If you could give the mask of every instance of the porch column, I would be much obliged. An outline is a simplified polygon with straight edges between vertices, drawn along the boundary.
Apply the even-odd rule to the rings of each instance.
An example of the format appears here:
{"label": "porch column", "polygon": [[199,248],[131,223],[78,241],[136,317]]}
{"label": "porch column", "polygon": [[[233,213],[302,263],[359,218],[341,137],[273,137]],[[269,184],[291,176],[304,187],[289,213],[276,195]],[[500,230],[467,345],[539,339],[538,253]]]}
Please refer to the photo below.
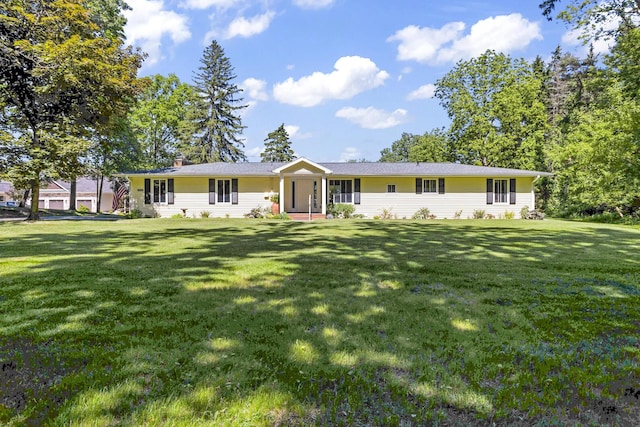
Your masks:
{"label": "porch column", "polygon": [[321,206],[322,206],[321,213],[326,216],[326,211],[327,191],[327,182],[326,175],[322,175],[321,188],[321,195],[322,193]]}
{"label": "porch column", "polygon": [[279,212],[281,213],[285,212],[284,206],[285,204],[285,178],[283,173],[280,173],[279,194]]}

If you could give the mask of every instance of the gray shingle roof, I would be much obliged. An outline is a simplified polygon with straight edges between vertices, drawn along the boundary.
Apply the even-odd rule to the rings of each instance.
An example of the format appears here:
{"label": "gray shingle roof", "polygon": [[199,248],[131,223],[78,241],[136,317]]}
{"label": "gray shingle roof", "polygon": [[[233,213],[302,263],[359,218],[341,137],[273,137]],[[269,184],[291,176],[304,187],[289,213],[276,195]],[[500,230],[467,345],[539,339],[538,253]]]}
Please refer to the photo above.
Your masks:
{"label": "gray shingle roof", "polygon": [[[388,163],[372,162],[336,163],[317,163],[332,171],[332,175],[341,176],[452,176],[460,177],[473,176],[499,177],[503,176],[518,177],[552,176],[552,174],[545,172],[467,165],[452,163]],[[251,176],[275,176],[273,170],[288,164],[283,162],[264,163],[260,162],[231,163],[219,162],[205,164],[193,165],[127,173],[123,173],[124,176]]]}

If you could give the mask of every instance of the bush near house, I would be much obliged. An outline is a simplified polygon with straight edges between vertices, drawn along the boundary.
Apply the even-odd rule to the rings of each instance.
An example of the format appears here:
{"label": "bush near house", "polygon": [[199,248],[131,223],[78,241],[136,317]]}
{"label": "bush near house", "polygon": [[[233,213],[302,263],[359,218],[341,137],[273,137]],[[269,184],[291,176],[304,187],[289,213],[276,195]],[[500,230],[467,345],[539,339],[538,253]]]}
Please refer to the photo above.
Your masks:
{"label": "bush near house", "polygon": [[355,206],[351,204],[344,203],[332,204],[332,203],[327,206],[327,214],[329,214],[336,218],[344,219],[351,218],[355,211]]}

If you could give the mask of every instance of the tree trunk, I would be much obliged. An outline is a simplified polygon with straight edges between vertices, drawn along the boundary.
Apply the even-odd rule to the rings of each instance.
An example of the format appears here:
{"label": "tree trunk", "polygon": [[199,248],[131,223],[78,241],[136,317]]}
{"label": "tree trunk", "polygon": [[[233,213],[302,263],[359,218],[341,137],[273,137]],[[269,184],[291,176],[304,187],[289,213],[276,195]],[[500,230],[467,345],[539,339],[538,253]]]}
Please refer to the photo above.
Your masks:
{"label": "tree trunk", "polygon": [[99,177],[100,178],[96,181],[97,197],[97,202],[96,213],[100,213],[101,211],[101,205],[103,186],[103,181],[104,177],[101,173]]}
{"label": "tree trunk", "polygon": [[32,181],[31,192],[32,195],[31,200],[31,208],[28,216],[26,221],[36,221],[40,219],[39,212],[39,196],[40,184],[39,180],[35,179]]}
{"label": "tree trunk", "polygon": [[70,190],[69,209],[72,210],[76,210],[77,188],[77,180],[74,176],[70,183]]}
{"label": "tree trunk", "polygon": [[26,203],[27,199],[28,200],[31,193],[31,189],[30,188],[26,190],[25,190],[23,194],[22,200],[19,203],[19,207],[25,207]]}

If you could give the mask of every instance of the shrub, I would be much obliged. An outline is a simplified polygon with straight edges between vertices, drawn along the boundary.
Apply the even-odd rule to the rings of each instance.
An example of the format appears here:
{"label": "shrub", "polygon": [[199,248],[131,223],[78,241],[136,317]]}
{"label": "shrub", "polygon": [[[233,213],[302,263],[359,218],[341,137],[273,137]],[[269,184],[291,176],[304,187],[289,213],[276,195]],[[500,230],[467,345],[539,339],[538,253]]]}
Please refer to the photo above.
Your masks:
{"label": "shrub", "polygon": [[327,214],[331,214],[335,218],[351,218],[355,211],[355,206],[350,204],[341,203],[339,204],[329,204],[327,207]]}
{"label": "shrub", "polygon": [[171,218],[176,219],[180,219],[185,217],[181,214],[177,213],[172,215],[171,214]]}
{"label": "shrub", "polygon": [[429,208],[424,207],[426,208],[420,208],[412,217],[412,219],[417,220],[425,220],[430,218],[431,217]]}
{"label": "shrub", "polygon": [[81,206],[77,207],[76,211],[80,213],[89,213],[90,211],[90,210],[87,206],[83,205],[79,205]]}
{"label": "shrub", "polygon": [[274,219],[285,220],[291,220],[291,217],[285,212],[281,212],[283,213],[276,214],[271,216],[270,218]]}
{"label": "shrub", "polygon": [[525,205],[520,211],[520,215],[521,219],[527,219],[529,211],[529,207]]}
{"label": "shrub", "polygon": [[392,208],[383,208],[379,218],[383,220],[388,220],[393,219]]}
{"label": "shrub", "polygon": [[454,219],[460,219],[462,214],[462,210],[459,210],[454,213]]}
{"label": "shrub", "polygon": [[130,211],[129,216],[132,219],[136,219],[144,217],[141,210],[136,208]]}
{"label": "shrub", "polygon": [[486,214],[485,210],[479,209],[477,209],[473,211],[472,216],[473,219],[484,219]]}
{"label": "shrub", "polygon": [[514,219],[515,215],[515,212],[511,211],[505,211],[504,218],[508,220]]}
{"label": "shrub", "polygon": [[209,218],[210,214],[210,212],[208,211],[203,211],[200,213],[200,217],[203,218]]}
{"label": "shrub", "polygon": [[250,212],[244,215],[245,218],[262,218],[266,217],[266,214],[262,207],[255,207],[257,208],[252,208]]}

